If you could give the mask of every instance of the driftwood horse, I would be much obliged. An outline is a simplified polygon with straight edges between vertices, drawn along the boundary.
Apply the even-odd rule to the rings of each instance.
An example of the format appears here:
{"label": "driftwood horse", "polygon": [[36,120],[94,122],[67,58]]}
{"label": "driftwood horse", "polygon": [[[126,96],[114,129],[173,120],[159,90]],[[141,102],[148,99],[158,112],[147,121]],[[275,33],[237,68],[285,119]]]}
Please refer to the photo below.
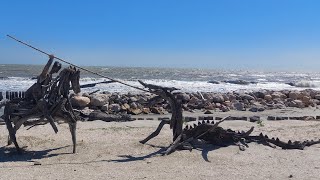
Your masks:
{"label": "driftwood horse", "polygon": [[76,93],[80,93],[79,77],[80,79],[80,71],[74,68],[70,67],[62,70],[56,78],[50,81],[42,98],[35,102],[29,100],[25,98],[16,98],[11,100],[5,105],[4,114],[3,116],[9,133],[8,144],[9,145],[13,142],[18,152],[20,152],[20,148],[17,142],[16,137],[16,133],[19,128],[23,125],[37,125],[49,122],[53,128],[56,134],[58,130],[54,122],[54,117],[59,117],[65,120],[69,125],[70,131],[72,136],[73,146],[73,153],[77,152],[76,151],[76,123],[78,118],[74,113],[69,97],[69,90],[72,89]]}

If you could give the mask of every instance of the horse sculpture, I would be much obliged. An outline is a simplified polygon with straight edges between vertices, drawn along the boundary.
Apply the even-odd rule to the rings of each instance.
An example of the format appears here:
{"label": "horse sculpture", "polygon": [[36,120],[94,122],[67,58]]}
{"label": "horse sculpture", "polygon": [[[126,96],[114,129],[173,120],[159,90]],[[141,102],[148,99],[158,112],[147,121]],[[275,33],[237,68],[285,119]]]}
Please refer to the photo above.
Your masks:
{"label": "horse sculpture", "polygon": [[78,118],[75,114],[71,105],[69,97],[69,90],[72,89],[76,93],[80,92],[79,78],[80,80],[80,71],[73,67],[69,67],[62,70],[57,77],[51,80],[46,86],[42,98],[36,101],[31,101],[26,98],[15,98],[9,101],[5,106],[3,118],[5,121],[7,128],[9,132],[8,145],[9,145],[13,142],[18,152],[22,151],[21,150],[17,142],[16,135],[17,130],[23,125],[37,125],[40,123],[45,123],[49,122],[57,134],[58,130],[54,122],[56,117],[59,117],[65,120],[69,125],[70,131],[72,136],[73,146],[73,153],[77,152],[76,151],[76,123]]}

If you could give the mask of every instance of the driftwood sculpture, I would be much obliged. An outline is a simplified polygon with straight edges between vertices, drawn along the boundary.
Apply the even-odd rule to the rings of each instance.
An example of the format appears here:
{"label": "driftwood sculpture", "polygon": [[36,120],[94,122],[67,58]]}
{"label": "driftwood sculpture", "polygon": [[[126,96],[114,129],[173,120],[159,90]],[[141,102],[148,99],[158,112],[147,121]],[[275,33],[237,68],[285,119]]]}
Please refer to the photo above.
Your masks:
{"label": "driftwood sculpture", "polygon": [[314,140],[300,141],[292,141],[290,140],[287,142],[282,141],[278,138],[270,138],[266,135],[260,134],[256,136],[254,135],[250,135],[254,129],[254,127],[252,127],[247,131],[236,132],[236,131],[229,129],[225,129],[219,126],[218,125],[224,121],[224,119],[218,122],[210,121],[205,121],[199,122],[192,127],[188,125],[184,128],[181,135],[169,148],[166,152],[166,155],[174,151],[178,147],[189,147],[190,150],[194,148],[199,144],[199,140],[203,143],[213,144],[219,146],[238,145],[241,150],[245,150],[245,147],[249,147],[247,143],[254,142],[272,147],[279,147],[283,149],[298,149],[303,150],[306,146],[310,146],[316,144],[320,144],[320,139],[315,141]]}
{"label": "driftwood sculpture", "polygon": [[275,148],[277,146],[283,149],[299,149],[303,150],[306,146],[310,146],[316,144],[320,144],[320,139],[316,141],[295,141],[293,142],[290,140],[287,142],[282,141],[277,138],[270,138],[266,135],[261,134],[257,136],[249,135],[253,132],[254,128],[253,126],[247,131],[236,132],[236,131],[229,129],[224,129],[218,125],[225,120],[229,118],[227,117],[215,123],[214,121],[205,121],[199,122],[193,126],[187,125],[183,130],[182,127],[183,124],[182,119],[182,107],[181,102],[171,93],[177,88],[171,88],[163,87],[155,85],[143,83],[142,81],[139,81],[142,85],[149,89],[152,93],[159,95],[150,101],[154,102],[156,98],[162,98],[168,101],[171,107],[172,115],[171,120],[162,120],[156,130],[146,138],[140,142],[144,144],[151,139],[158,135],[165,124],[170,124],[170,128],[173,129],[173,142],[168,148],[165,153],[166,155],[171,153],[178,149],[186,149],[191,150],[204,143],[207,144],[211,144],[219,146],[238,145],[240,150],[244,150],[249,145],[246,143],[255,142]]}
{"label": "driftwood sculpture", "polygon": [[179,89],[172,87],[171,88],[158,86],[157,85],[147,84],[139,80],[139,81],[144,87],[148,88],[150,92],[156,94],[157,96],[150,102],[156,102],[156,99],[162,98],[166,100],[169,104],[171,108],[171,114],[172,112],[171,120],[162,120],[155,132],[154,132],[145,139],[141,141],[140,142],[144,144],[151,139],[158,135],[165,124],[170,124],[170,127],[173,131],[173,140],[174,142],[181,133],[182,133],[183,123],[182,108],[182,104],[181,100],[179,100],[171,93],[174,91]]}
{"label": "driftwood sculpture", "polygon": [[[76,93],[80,93],[79,77],[80,79],[80,71],[72,67],[63,69],[56,78],[52,79],[52,74],[58,72],[62,66],[56,62],[49,73],[49,68],[52,62],[53,58],[51,56],[48,62],[38,79],[37,83],[30,87],[23,96],[15,97],[5,104],[3,119],[4,119],[9,132],[8,145],[13,142],[18,152],[20,152],[20,148],[17,142],[16,135],[17,130],[23,125],[33,125],[33,126],[49,122],[56,133],[59,132],[54,122],[56,117],[60,117],[68,122],[73,142],[73,153],[76,153],[76,127],[77,117],[74,112],[69,99],[69,89],[71,88]],[[30,119],[34,119],[38,119],[30,121]]]}

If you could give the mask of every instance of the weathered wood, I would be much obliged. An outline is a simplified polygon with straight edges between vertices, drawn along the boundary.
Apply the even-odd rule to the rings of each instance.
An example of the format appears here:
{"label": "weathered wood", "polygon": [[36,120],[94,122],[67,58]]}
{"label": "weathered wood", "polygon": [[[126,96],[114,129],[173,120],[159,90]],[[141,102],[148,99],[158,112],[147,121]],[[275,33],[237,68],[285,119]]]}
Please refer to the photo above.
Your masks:
{"label": "weathered wood", "polygon": [[6,99],[10,99],[10,94],[7,90],[6,93]]}
{"label": "weathered wood", "polygon": [[54,117],[61,117],[68,122],[73,142],[73,153],[76,153],[76,123],[78,118],[74,112],[70,102],[69,95],[70,84],[72,84],[72,90],[76,93],[80,92],[79,78],[81,72],[72,67],[63,69],[55,79],[52,78],[52,74],[58,72],[61,67],[60,63],[55,62],[49,73],[49,71],[53,58],[51,56],[48,62],[38,79],[38,81],[27,90],[26,93],[20,92],[6,92],[6,96],[11,100],[5,105],[4,118],[9,134],[8,144],[13,142],[18,152],[21,151],[16,139],[16,133],[22,124],[28,124],[27,121],[31,118],[37,117],[40,121],[44,121],[44,117],[48,123],[49,122],[56,133],[58,132],[58,128],[56,127]]}
{"label": "weathered wood", "polygon": [[96,120],[101,120],[107,122],[113,122],[111,121],[119,122],[128,121],[132,121],[131,116],[128,114],[107,114],[103,112],[99,111],[95,111],[90,113],[88,118],[90,118],[87,120],[91,121]]}
{"label": "weathered wood", "polygon": [[157,129],[151,134],[149,136],[143,140],[139,141],[140,143],[144,144],[151,139],[157,136],[160,132],[165,124],[170,124],[170,120],[162,120],[159,125]]}
{"label": "weathered wood", "polygon": [[[144,143],[145,143],[149,140],[157,136],[160,132],[162,128],[165,124],[170,124],[170,128],[172,129],[173,133],[173,141],[174,141],[181,135],[182,131],[183,122],[182,107],[182,102],[174,96],[172,92],[179,89],[172,87],[164,87],[156,85],[150,84],[145,83],[139,80],[139,81],[144,87],[148,88],[150,92],[155,94],[162,98],[168,102],[171,108],[171,114],[172,112],[171,118],[169,122],[161,121],[156,131],[154,132],[145,139],[139,142]],[[158,98],[153,98],[151,102],[154,103],[160,99]]]}

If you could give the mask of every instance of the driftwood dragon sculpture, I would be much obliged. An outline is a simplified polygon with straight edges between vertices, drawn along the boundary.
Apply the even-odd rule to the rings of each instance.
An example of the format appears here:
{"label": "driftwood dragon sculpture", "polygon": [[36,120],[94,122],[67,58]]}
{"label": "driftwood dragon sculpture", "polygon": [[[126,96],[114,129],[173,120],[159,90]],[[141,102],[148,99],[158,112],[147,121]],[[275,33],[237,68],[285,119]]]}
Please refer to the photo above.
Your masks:
{"label": "driftwood dragon sculpture", "polygon": [[188,125],[183,128],[182,113],[182,107],[181,102],[172,92],[178,89],[172,88],[158,86],[150,84],[143,83],[142,81],[139,81],[141,84],[150,90],[150,92],[160,95],[155,98],[162,98],[168,101],[171,107],[172,115],[171,120],[162,120],[156,130],[146,138],[140,142],[144,144],[151,139],[158,135],[165,124],[170,124],[170,128],[173,129],[173,142],[168,148],[165,153],[166,155],[171,153],[178,149],[186,149],[191,150],[204,143],[209,144],[220,146],[237,145],[239,146],[240,150],[245,150],[246,147],[248,147],[248,143],[253,142],[269,146],[274,148],[277,146],[283,149],[299,149],[303,150],[306,146],[310,146],[316,144],[320,144],[320,139],[315,141],[292,141],[290,140],[287,142],[282,141],[278,138],[270,138],[266,135],[262,134],[256,136],[250,134],[254,131],[254,127],[252,127],[247,131],[236,132],[236,131],[229,129],[225,129],[219,126],[227,117],[217,122],[211,121],[199,121],[198,124],[194,124],[194,126]]}
{"label": "driftwood dragon sculpture", "polygon": [[49,73],[49,68],[51,65],[54,57],[50,55],[50,58],[42,73],[38,78],[37,82],[26,91],[23,96],[12,96],[10,100],[5,105],[3,118],[9,131],[8,146],[13,142],[18,152],[22,151],[21,150],[17,142],[16,135],[17,130],[23,125],[32,125],[32,127],[36,125],[50,123],[56,134],[58,132],[54,118],[59,117],[65,120],[69,125],[73,143],[73,153],[76,153],[76,123],[78,118],[74,112],[69,97],[69,90],[72,89],[76,93],[80,93],[79,77],[80,79],[80,71],[73,67],[66,68],[60,71],[59,75],[55,78],[52,78],[52,74],[58,72],[62,65],[56,61]]}

